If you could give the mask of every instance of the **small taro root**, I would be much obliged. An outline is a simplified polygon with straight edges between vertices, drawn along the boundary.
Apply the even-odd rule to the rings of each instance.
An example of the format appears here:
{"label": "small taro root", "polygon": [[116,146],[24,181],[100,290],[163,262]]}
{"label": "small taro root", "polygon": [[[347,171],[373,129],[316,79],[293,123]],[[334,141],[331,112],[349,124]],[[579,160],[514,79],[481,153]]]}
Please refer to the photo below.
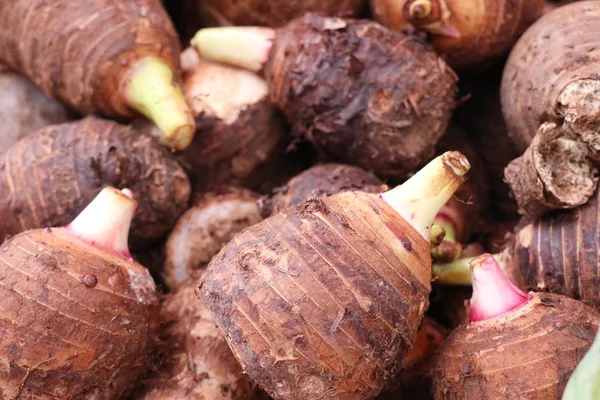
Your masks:
{"label": "small taro root", "polygon": [[569,126],[576,135],[597,157],[600,150],[600,141],[597,132],[600,125],[600,105],[599,99],[600,85],[596,60],[600,59],[600,1],[579,1],[558,8],[542,17],[522,36],[513,49],[505,67],[501,89],[502,105],[509,132],[520,153],[525,152],[541,124],[545,122],[563,123]]}
{"label": "small taro root", "polygon": [[583,204],[593,195],[598,183],[598,171],[590,157],[589,149],[566,124],[559,126],[553,123],[544,123],[540,128],[529,147],[524,154],[510,163],[505,170],[505,178],[511,189],[519,208],[519,212],[533,219],[537,218],[553,210],[559,209],[574,208]]}
{"label": "small taro root", "polygon": [[202,29],[194,37],[192,44],[202,57],[241,66],[256,71],[263,69],[270,91],[270,98],[284,113],[292,126],[292,133],[309,141],[324,155],[335,161],[353,164],[374,172],[379,177],[403,179],[416,170],[434,155],[434,146],[445,130],[455,105],[456,75],[420,37],[391,31],[373,21],[327,18],[309,13],[280,29],[227,27]]}
{"label": "small taro root", "polygon": [[487,62],[495,61],[508,53],[518,38],[543,12],[544,0],[370,0],[375,19],[385,25],[394,29],[399,29],[409,24],[430,34],[433,46],[447,61],[452,68],[467,69],[477,67]]}
{"label": "small taro root", "polygon": [[261,219],[257,203],[260,196],[245,189],[234,187],[217,187],[207,192],[201,193],[196,197],[191,208],[186,211],[180,218],[173,229],[165,245],[166,260],[164,265],[163,276],[169,288],[174,289],[194,275],[200,270],[206,267],[216,253],[238,233],[247,227],[258,223]]}
{"label": "small taro root", "polygon": [[181,213],[187,209],[190,192],[190,183],[185,173],[167,149],[151,138],[135,132],[132,128],[94,117],[88,117],[82,120],[48,127],[26,136],[0,156],[0,241],[7,236],[29,229],[63,225],[73,218],[107,185],[130,188],[140,202],[131,228],[131,242],[136,247],[143,247],[164,235],[173,225]]}
{"label": "small taro root", "polygon": [[335,194],[353,190],[358,190],[370,193],[381,193],[384,183],[372,174],[358,167],[334,163],[327,163],[313,166],[294,177],[285,185],[274,190],[275,194],[271,198],[261,199],[260,204],[261,215],[265,218],[278,213],[290,207],[301,204],[311,199],[329,196]]}
{"label": "small taro root", "polygon": [[162,138],[164,143],[177,150],[183,149],[191,142],[194,131],[194,121],[179,87],[179,40],[170,20],[159,0],[90,0],[84,1],[62,0],[13,0],[0,2],[0,61],[12,69],[25,75],[49,95],[83,114],[99,113],[113,117],[131,117],[141,114],[153,121],[163,133]]}
{"label": "small taro root", "polygon": [[244,371],[275,399],[319,398],[323,399],[374,398],[389,380],[397,374],[414,339],[428,304],[431,275],[429,248],[429,228],[438,211],[462,182],[470,166],[462,153],[450,152],[438,157],[399,187],[378,195],[358,191],[346,192],[310,201],[283,211],[241,232],[213,258],[198,284],[201,298],[216,320]]}
{"label": "small taro root", "polygon": [[155,285],[147,270],[131,258],[127,244],[128,231],[136,205],[129,190],[119,191],[111,187],[104,189],[66,228],[49,228],[24,232],[9,239],[0,247],[0,331],[4,332],[0,346],[0,399],[95,399],[102,400],[126,398],[140,382],[148,366],[158,328],[158,300]]}
{"label": "small taro root", "polygon": [[28,79],[7,69],[0,65],[0,92],[2,96],[0,100],[0,152],[11,146],[24,136],[49,125],[65,122],[69,119],[69,113],[64,106],[49,98]]}
{"label": "small taro root", "polygon": [[201,20],[208,25],[214,26],[237,25],[250,25],[263,26],[275,28],[283,26],[293,19],[303,16],[306,12],[313,12],[329,16],[346,17],[358,17],[366,7],[366,0],[288,0],[284,1],[274,0],[186,0],[190,3],[195,3],[199,11]]}
{"label": "small taro root", "polygon": [[144,384],[144,389],[140,395],[136,396],[136,400],[252,400],[258,388],[242,370],[228,346],[227,342],[218,328],[213,318],[195,293],[195,281],[189,280],[178,288],[174,294],[168,294],[163,298],[160,315],[161,321],[161,333],[159,337],[162,344],[162,363]]}
{"label": "small taro root", "polygon": [[470,323],[456,329],[443,344],[435,364],[434,381],[435,398],[440,400],[463,399],[559,399],[570,375],[590,347],[600,324],[600,316],[591,308],[578,301],[560,295],[524,293],[511,283],[490,254],[485,254],[472,261],[473,295],[470,302]]}

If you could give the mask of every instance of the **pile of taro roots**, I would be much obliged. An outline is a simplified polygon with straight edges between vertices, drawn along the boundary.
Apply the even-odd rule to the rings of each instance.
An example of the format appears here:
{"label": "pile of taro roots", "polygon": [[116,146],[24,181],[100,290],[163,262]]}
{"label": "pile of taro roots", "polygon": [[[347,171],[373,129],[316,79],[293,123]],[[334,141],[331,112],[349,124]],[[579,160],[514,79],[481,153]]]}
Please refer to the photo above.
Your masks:
{"label": "pile of taro roots", "polygon": [[599,400],[600,394],[600,204],[598,197],[600,154],[600,1],[488,0],[92,0],[0,0],[0,399],[193,400],[498,400]]}

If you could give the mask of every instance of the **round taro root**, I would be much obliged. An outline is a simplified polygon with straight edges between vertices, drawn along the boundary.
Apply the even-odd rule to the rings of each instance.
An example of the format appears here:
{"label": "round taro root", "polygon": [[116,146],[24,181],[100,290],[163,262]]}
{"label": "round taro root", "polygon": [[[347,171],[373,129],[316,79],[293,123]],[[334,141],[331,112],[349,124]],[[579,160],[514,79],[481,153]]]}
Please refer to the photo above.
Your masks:
{"label": "round taro root", "polygon": [[370,0],[375,19],[385,25],[394,29],[399,29],[409,24],[430,34],[433,47],[442,54],[452,68],[465,69],[476,67],[490,61],[495,61],[508,53],[518,38],[543,12],[545,1],[541,0]]}
{"label": "round taro root", "polygon": [[457,90],[456,75],[420,37],[391,31],[372,21],[328,18],[309,13],[276,31],[264,28],[212,28],[200,30],[191,42],[203,57],[238,65],[257,71],[264,67],[264,73],[269,85],[271,99],[284,113],[292,126],[294,135],[304,137],[325,155],[334,160],[359,166],[381,177],[403,179],[416,170],[434,155],[435,144],[445,130],[455,105],[454,97]]}
{"label": "round taro root", "polygon": [[0,64],[0,92],[2,96],[0,100],[0,152],[10,147],[22,137],[46,126],[66,122],[69,118],[67,109],[62,105],[48,97],[28,79],[7,69]]}
{"label": "round taro root", "polygon": [[462,182],[470,165],[461,153],[449,152],[435,159],[402,185],[379,195],[359,191],[347,192],[313,200],[288,209],[242,231],[214,257],[198,283],[201,298],[217,322],[244,371],[275,399],[319,398],[323,399],[374,398],[398,371],[415,338],[419,325],[428,306],[431,276],[431,260],[429,254],[429,228],[438,211]]}
{"label": "round taro root", "polygon": [[469,399],[560,399],[570,375],[593,342],[600,323],[600,316],[591,308],[578,301],[558,295],[525,293],[516,288],[504,275],[491,255],[485,254],[472,262],[473,287],[474,291],[471,300],[471,322],[455,330],[444,342],[435,365],[434,386],[436,400]]}
{"label": "round taro root", "polygon": [[113,188],[105,188],[68,227],[28,231],[8,239],[0,248],[0,308],[2,339],[0,343],[0,399],[109,399],[126,398],[139,383],[148,366],[158,326],[158,299],[154,282],[145,268],[132,260],[127,245],[128,228],[136,206],[129,190],[119,191]]}
{"label": "round taro root", "polygon": [[247,227],[258,223],[261,219],[257,203],[259,195],[239,187],[221,186],[200,194],[194,199],[192,207],[185,212],[180,218],[173,229],[165,245],[166,258],[163,271],[163,276],[169,288],[174,289],[208,265],[215,254],[238,233]]}
{"label": "round taro root", "polygon": [[366,7],[366,0],[288,0],[284,1],[272,0],[194,0],[187,1],[196,3],[202,19],[208,25],[252,25],[272,27],[281,27],[293,19],[301,16],[308,12],[313,12],[329,16],[348,17],[358,16]]}
{"label": "round taro root", "polygon": [[114,122],[93,117],[88,117],[79,121],[51,126],[26,136],[2,154],[0,164],[0,241],[7,236],[29,229],[64,225],[77,215],[106,185],[130,188],[140,201],[132,226],[131,235],[132,246],[144,247],[165,234],[173,225],[179,216],[187,207],[190,194],[190,184],[186,175],[167,149],[150,137],[137,133],[132,129]]}
{"label": "round taro root", "polygon": [[327,163],[313,166],[294,177],[285,185],[274,190],[275,194],[270,199],[260,199],[261,215],[265,218],[291,207],[304,203],[310,199],[327,196],[352,190],[359,190],[370,193],[378,193],[382,191],[383,182],[372,174],[360,168],[348,165],[332,163]]}
{"label": "round taro root", "polygon": [[194,130],[194,121],[179,87],[179,39],[168,16],[159,0],[88,0],[84,2],[68,0],[47,0],[34,3],[30,0],[0,1],[0,60],[10,68],[24,74],[49,95],[85,115],[97,113],[113,117],[132,117],[141,114],[154,122],[164,134],[160,138],[173,149],[181,150],[191,143]]}
{"label": "round taro root", "polygon": [[161,321],[161,333],[159,337],[165,354],[159,367],[145,383],[143,393],[135,398],[138,400],[251,400],[257,391],[257,387],[243,371],[228,346],[227,342],[218,328],[214,319],[196,295],[194,281],[189,280],[178,288],[176,293],[166,295],[163,299],[160,315]]}

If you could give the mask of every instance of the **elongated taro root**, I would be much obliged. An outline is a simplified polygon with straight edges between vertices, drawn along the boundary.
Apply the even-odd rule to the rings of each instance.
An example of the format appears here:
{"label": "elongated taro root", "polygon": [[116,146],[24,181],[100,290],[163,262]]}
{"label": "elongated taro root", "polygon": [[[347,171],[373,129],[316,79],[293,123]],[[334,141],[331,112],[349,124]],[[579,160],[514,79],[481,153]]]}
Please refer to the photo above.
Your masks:
{"label": "elongated taro root", "polygon": [[402,179],[433,157],[435,144],[445,130],[455,103],[456,75],[434,52],[429,46],[416,36],[390,31],[378,24],[365,20],[345,20],[337,18],[327,18],[309,13],[276,31],[265,28],[241,28],[231,27],[202,29],[195,36],[191,43],[202,57],[241,66],[256,71],[263,69],[270,88],[270,97],[283,111],[292,126],[294,135],[304,137],[323,153],[336,161],[349,163],[373,171],[377,176]]}
{"label": "elongated taro root", "polygon": [[261,215],[265,218],[285,210],[293,206],[299,205],[311,199],[324,197],[353,190],[358,190],[370,193],[381,193],[384,183],[372,174],[358,167],[335,163],[327,163],[313,166],[292,178],[284,186],[276,188],[273,196],[262,198],[259,203]]}
{"label": "elongated taro root", "polygon": [[0,316],[0,331],[4,332],[0,346],[0,399],[28,398],[43,399],[109,399],[126,398],[138,384],[147,367],[158,325],[158,301],[154,282],[146,269],[131,259],[127,244],[128,231],[136,206],[130,190],[119,191],[111,187],[103,190],[74,221],[64,228],[49,228],[24,232],[9,239],[0,247]]}
{"label": "elongated taro root", "polygon": [[0,241],[7,236],[29,229],[63,225],[73,218],[107,185],[130,188],[141,203],[133,222],[131,232],[132,246],[146,246],[166,233],[187,207],[190,193],[190,183],[185,173],[165,148],[149,137],[138,133],[128,127],[94,117],[88,117],[79,121],[51,126],[26,136],[0,156]]}
{"label": "elongated taro root", "polygon": [[258,194],[238,187],[220,186],[196,196],[191,207],[180,218],[170,234],[165,246],[166,257],[163,273],[164,278],[169,288],[174,289],[194,275],[200,270],[206,267],[213,257],[238,233],[247,227],[258,223],[261,219],[257,203],[259,198]]}
{"label": "elongated taro root", "polygon": [[503,111],[511,136],[521,154],[527,149],[541,124],[545,122],[553,122],[559,125],[562,120],[596,155],[600,149],[600,142],[596,133],[600,122],[598,115],[599,102],[596,98],[600,85],[597,78],[596,60],[600,57],[600,26],[597,22],[600,17],[600,1],[579,1],[556,9],[538,20],[521,38],[514,47],[505,67],[501,90]]}
{"label": "elongated taro root", "polygon": [[401,186],[379,195],[353,191],[313,200],[275,215],[241,232],[213,258],[199,283],[201,298],[225,334],[229,344],[245,372],[275,399],[319,398],[323,399],[374,398],[401,367],[405,355],[411,346],[428,303],[431,274],[431,262],[429,254],[429,228],[438,211],[461,183],[470,165],[461,153],[449,152],[435,159]]}
{"label": "elongated taro root", "polygon": [[148,117],[162,130],[164,143],[178,150],[185,148],[192,140],[194,129],[193,118],[177,83],[179,70],[179,41],[169,18],[159,0],[90,0],[85,2],[68,0],[46,0],[35,2],[28,0],[16,0],[0,2],[0,61],[27,76],[48,94],[84,114],[99,112],[105,115],[131,117],[138,113]]}
{"label": "elongated taro root", "polygon": [[19,138],[49,125],[65,122],[69,119],[69,114],[65,107],[54,100],[50,99],[28,79],[0,65],[0,92],[2,96],[0,100],[0,153],[17,142]]}
{"label": "elongated taro root", "polygon": [[559,399],[571,374],[579,361],[590,347],[600,324],[600,315],[581,302],[560,295],[524,293],[511,283],[490,254],[485,254],[472,261],[473,295],[470,302],[470,322],[454,331],[444,343],[437,360],[435,370],[435,398],[447,400],[454,399]]}
{"label": "elongated taro root", "polygon": [[173,294],[166,295],[162,302],[160,315],[161,321],[161,329],[160,340],[163,346],[164,358],[160,366],[145,383],[143,393],[135,398],[141,400],[247,400],[252,399],[258,387],[245,375],[228,346],[227,342],[218,328],[215,321],[206,308],[198,299],[195,293],[195,280],[188,280]]}
{"label": "elongated taro root", "polygon": [[394,29],[400,29],[405,25],[410,24],[421,30],[428,32],[431,36],[432,43],[436,50],[441,53],[453,68],[466,69],[480,66],[484,63],[498,59],[508,53],[521,34],[543,13],[545,0],[371,0],[374,18],[383,24]]}
{"label": "elongated taro root", "polygon": [[288,0],[284,2],[275,0],[262,1],[258,0],[187,0],[198,5],[202,22],[212,25],[251,25],[264,26],[276,28],[283,26],[293,19],[303,16],[306,12],[313,12],[329,16],[346,17],[358,17],[366,7],[366,0]]}

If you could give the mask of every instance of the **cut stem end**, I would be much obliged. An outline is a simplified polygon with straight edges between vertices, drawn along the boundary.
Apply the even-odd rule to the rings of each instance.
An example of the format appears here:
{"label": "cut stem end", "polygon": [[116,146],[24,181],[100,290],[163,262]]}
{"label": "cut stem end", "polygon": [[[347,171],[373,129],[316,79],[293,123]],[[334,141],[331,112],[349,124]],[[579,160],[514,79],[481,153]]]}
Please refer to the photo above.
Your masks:
{"label": "cut stem end", "polygon": [[119,256],[126,259],[132,259],[128,247],[128,236],[130,227],[137,205],[132,193],[129,189],[118,190],[112,187],[106,187],[92,201],[65,229],[71,234],[81,240],[99,249]]}
{"label": "cut stem end", "polygon": [[146,57],[137,62],[124,77],[121,86],[122,95],[129,106],[142,114],[155,123],[164,135],[161,139],[163,143],[175,150],[184,150],[191,142],[195,132],[195,121],[181,89],[174,79],[173,72],[162,60],[151,57]]}

